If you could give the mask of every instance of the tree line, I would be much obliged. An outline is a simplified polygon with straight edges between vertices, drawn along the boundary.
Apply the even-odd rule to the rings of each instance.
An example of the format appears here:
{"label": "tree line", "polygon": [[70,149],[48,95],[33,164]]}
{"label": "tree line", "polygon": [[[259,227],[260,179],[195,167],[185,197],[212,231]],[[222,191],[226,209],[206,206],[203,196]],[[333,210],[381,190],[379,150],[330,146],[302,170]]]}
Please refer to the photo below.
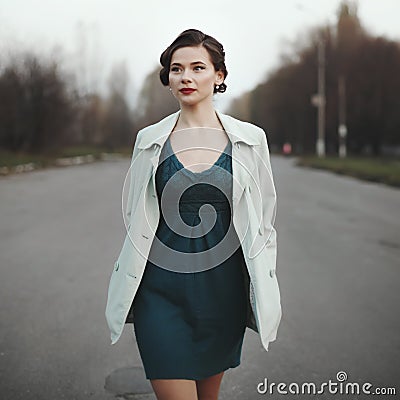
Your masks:
{"label": "tree line", "polygon": [[158,77],[158,67],[149,73],[139,94],[140,103],[137,109],[132,109],[127,100],[128,72],[124,64],[114,66],[109,77],[108,88],[108,95],[102,95],[94,91],[83,91],[78,89],[73,76],[66,74],[54,60],[47,61],[30,52],[19,54],[0,67],[0,149],[16,152],[53,154],[68,146],[97,146],[110,151],[127,146],[132,147],[138,130],[177,109],[177,103],[170,93],[162,87]]}
{"label": "tree line", "polygon": [[326,153],[334,155],[338,153],[339,140],[338,129],[342,118],[347,128],[346,142],[348,154],[368,154],[379,155],[399,147],[400,143],[400,73],[400,43],[381,37],[374,37],[364,29],[358,17],[355,3],[347,1],[340,4],[336,26],[320,26],[311,31],[305,44],[297,44],[292,52],[284,55],[280,66],[270,73],[266,80],[250,91],[235,99],[231,104],[230,113],[237,117],[250,120],[266,129],[272,147],[280,150],[285,143],[290,143],[294,152],[300,154],[315,154],[317,135],[317,108],[312,105],[311,100],[318,90],[318,53],[321,42],[324,46],[325,92],[325,139]]}
{"label": "tree line", "polygon": [[[285,143],[290,143],[295,154],[314,154],[317,135],[317,108],[310,103],[318,89],[318,50],[323,42],[324,49],[325,113],[325,145],[327,154],[337,154],[339,145],[338,126],[344,120],[348,132],[346,140],[348,154],[372,153],[376,155],[388,153],[392,149],[399,149],[400,115],[400,43],[381,37],[375,37],[366,31],[358,18],[356,5],[346,0],[339,6],[337,22],[334,26],[327,25],[315,28],[302,43],[296,43],[291,51],[282,55],[281,65],[270,73],[266,79],[253,89],[235,99],[227,112],[234,116],[257,124],[267,131],[271,149],[280,151]],[[67,146],[85,145],[98,146],[112,151],[118,148],[133,145],[137,131],[147,125],[178,109],[178,103],[168,90],[161,85],[158,75],[159,67],[155,67],[146,78],[139,93],[138,106],[133,110],[126,98],[129,74],[124,64],[115,66],[110,75],[107,95],[102,95],[93,90],[79,91],[72,76],[65,73],[57,62],[43,60],[30,52],[0,63],[0,148],[14,152],[53,153]]]}

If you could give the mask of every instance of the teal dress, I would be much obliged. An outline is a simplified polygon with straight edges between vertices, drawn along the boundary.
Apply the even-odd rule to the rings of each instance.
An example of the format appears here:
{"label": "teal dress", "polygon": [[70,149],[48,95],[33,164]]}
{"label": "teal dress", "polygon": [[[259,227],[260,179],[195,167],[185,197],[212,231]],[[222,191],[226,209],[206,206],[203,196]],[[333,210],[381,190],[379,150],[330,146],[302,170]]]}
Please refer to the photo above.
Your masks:
{"label": "teal dress", "polygon": [[[156,187],[160,208],[160,219],[142,279],[132,305],[134,332],[147,379],[203,379],[239,365],[248,309],[244,276],[244,260],[241,246],[233,227],[231,215],[232,179],[231,141],[212,167],[199,173],[192,172],[183,166],[174,153],[168,137],[162,150],[156,176]],[[221,246],[225,237],[225,245]]]}

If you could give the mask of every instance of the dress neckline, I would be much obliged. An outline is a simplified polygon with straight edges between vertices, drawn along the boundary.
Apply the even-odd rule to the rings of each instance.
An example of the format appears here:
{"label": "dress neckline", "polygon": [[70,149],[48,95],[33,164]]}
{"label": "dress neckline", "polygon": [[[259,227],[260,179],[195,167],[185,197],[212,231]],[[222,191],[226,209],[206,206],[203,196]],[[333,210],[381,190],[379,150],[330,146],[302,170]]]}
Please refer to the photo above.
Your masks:
{"label": "dress neckline", "polygon": [[184,166],[180,161],[174,152],[172,148],[172,146],[170,142],[170,138],[168,137],[167,141],[171,153],[173,157],[176,161],[179,166],[185,171],[193,175],[200,175],[206,173],[210,173],[213,168],[213,167],[217,165],[223,156],[228,151],[230,143],[230,141],[228,138],[228,142],[226,146],[218,158],[212,166],[205,170],[198,172],[196,172],[192,171]]}

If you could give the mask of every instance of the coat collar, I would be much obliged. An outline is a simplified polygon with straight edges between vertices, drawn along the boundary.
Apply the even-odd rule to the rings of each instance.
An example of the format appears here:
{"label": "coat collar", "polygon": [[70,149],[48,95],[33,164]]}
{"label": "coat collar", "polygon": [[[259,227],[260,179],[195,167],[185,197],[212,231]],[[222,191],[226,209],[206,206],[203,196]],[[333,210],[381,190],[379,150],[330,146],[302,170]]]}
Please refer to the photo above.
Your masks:
{"label": "coat collar", "polygon": [[[157,123],[145,128],[147,131],[145,135],[142,135],[141,139],[138,144],[139,148],[144,149],[148,148],[156,144],[162,147],[164,143],[174,127],[180,114],[180,110],[166,117]],[[221,113],[216,110],[216,113],[232,144],[242,141],[250,145],[256,145],[260,144],[260,135],[251,135],[248,130],[244,129],[245,123],[225,114]]]}

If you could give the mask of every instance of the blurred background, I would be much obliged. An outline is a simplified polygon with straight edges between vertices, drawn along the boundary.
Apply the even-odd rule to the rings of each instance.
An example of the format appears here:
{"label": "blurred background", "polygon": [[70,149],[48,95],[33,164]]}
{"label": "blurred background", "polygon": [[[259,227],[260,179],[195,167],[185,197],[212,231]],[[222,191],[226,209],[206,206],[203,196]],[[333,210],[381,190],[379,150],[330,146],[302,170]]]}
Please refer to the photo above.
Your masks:
{"label": "blurred background", "polygon": [[[400,6],[396,0],[360,1],[321,0],[317,3],[310,1],[250,1],[246,7],[234,7],[228,2],[203,1],[201,8],[180,1],[173,5],[154,0],[141,4],[122,0],[112,4],[108,1],[17,1],[0,5],[0,149],[2,174],[10,173],[13,165],[31,162],[32,168],[52,162],[54,157],[90,154],[92,158],[100,158],[102,153],[118,152],[127,154],[131,151],[138,129],[159,119],[178,108],[176,101],[161,84],[158,77],[160,54],[182,30],[193,27],[215,36],[225,47],[228,72],[226,93],[215,95],[215,106],[222,111],[257,124],[267,131],[271,151],[288,155],[305,155],[297,162],[365,176],[363,177],[398,185],[397,164],[392,159],[399,156],[400,102],[398,95],[400,87],[400,29],[396,16]],[[386,162],[376,165],[377,157]]]}
{"label": "blurred background", "polygon": [[[335,382],[340,371],[347,373],[347,382],[373,383],[373,393],[385,393],[381,398],[396,398],[392,391],[399,382],[400,334],[399,216],[400,158],[400,2],[396,0],[248,0],[244,2],[204,0],[198,2],[149,0],[143,2],[128,0],[0,0],[0,398],[7,400],[101,399],[156,400],[146,379],[130,324],[116,346],[112,346],[104,315],[109,279],[126,235],[121,205],[130,158],[138,130],[178,109],[178,103],[158,79],[160,53],[185,29],[196,28],[215,37],[225,46],[227,70],[227,91],[214,97],[216,109],[259,126],[266,130],[277,193],[278,277],[282,298],[283,315],[276,342],[265,352],[256,333],[247,329],[240,368],[226,371],[219,400],[258,400],[257,384],[261,382]],[[348,399],[370,399],[366,393],[344,396]],[[309,399],[311,395],[292,394],[284,398]],[[336,399],[335,393],[324,393],[321,399]]]}

